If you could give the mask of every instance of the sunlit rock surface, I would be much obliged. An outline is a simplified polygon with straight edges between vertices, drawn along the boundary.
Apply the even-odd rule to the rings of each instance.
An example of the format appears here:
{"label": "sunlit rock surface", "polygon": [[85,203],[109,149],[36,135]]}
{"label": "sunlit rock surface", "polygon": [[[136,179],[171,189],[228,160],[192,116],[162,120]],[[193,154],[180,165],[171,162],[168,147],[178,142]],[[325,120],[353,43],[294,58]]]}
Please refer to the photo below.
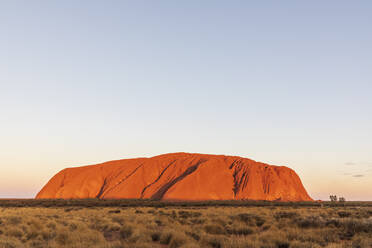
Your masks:
{"label": "sunlit rock surface", "polygon": [[245,158],[232,156],[180,153],[173,153],[147,158],[125,159],[94,165],[64,169],[54,176],[35,197],[40,199],[53,198],[90,198],[113,199],[139,198],[169,200],[242,200],[240,199],[279,201],[312,201],[302,184],[297,174],[290,168],[283,166],[274,166],[258,162]]}

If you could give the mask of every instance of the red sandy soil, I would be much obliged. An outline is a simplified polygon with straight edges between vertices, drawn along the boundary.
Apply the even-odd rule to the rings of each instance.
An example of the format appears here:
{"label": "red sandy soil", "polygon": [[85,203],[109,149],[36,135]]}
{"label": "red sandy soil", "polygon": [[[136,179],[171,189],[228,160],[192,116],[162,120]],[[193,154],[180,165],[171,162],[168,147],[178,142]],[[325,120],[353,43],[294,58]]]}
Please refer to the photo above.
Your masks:
{"label": "red sandy soil", "polygon": [[297,174],[290,168],[283,166],[274,166],[258,162],[245,158],[233,156],[180,153],[173,153],[147,158],[125,159],[94,165],[64,169],[54,176],[37,195],[37,199],[60,198],[68,199],[76,198],[124,199],[129,198],[135,198],[165,200],[238,200],[247,199],[251,200],[288,201],[312,201],[302,184]]}

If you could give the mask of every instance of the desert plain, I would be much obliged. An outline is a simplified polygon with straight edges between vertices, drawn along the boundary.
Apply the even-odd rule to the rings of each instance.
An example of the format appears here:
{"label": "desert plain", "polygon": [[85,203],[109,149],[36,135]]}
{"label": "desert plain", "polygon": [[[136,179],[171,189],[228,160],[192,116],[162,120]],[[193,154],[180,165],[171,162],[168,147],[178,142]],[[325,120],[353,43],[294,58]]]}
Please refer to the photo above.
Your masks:
{"label": "desert plain", "polygon": [[13,248],[22,247],[26,248],[61,247],[99,247],[112,248],[129,247],[148,248],[152,247],[189,248],[209,247],[214,248],[308,248],[327,247],[331,248],[352,247],[372,247],[372,202],[366,202],[279,202],[257,201],[219,201],[197,202],[171,202],[144,200],[102,200],[98,199],[62,200],[0,200],[0,248]]}

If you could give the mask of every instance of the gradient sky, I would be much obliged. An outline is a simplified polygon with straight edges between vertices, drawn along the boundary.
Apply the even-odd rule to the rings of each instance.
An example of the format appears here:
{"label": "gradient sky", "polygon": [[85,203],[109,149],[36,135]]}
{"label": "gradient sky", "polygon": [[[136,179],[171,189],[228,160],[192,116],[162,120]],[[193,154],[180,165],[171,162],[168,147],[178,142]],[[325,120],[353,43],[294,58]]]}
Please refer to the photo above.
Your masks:
{"label": "gradient sky", "polygon": [[254,1],[101,1],[9,1],[0,2],[0,198],[19,197],[33,197],[49,178],[63,168],[102,162],[115,159],[154,155],[180,151],[244,156],[258,161],[291,167],[298,173],[310,195],[315,199],[328,199],[329,194],[343,195],[348,200],[372,200],[372,1]]}

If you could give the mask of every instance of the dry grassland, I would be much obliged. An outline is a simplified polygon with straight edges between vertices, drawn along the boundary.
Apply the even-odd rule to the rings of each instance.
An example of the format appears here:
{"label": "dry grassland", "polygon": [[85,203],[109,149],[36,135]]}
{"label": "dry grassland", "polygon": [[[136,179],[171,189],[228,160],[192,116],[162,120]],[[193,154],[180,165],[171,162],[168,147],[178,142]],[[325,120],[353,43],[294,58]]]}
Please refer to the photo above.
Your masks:
{"label": "dry grassland", "polygon": [[211,206],[203,207],[176,207],[172,206],[159,208],[151,207],[95,207],[91,208],[75,207],[46,208],[40,207],[0,207],[0,248],[33,247],[73,247],[77,248],[98,247],[116,248],[123,247],[144,248],[148,247],[193,248],[201,247],[224,248],[243,248],[247,247],[270,248],[350,247],[361,248],[372,247],[372,207],[367,206],[361,207],[300,207],[278,206],[256,207],[215,207]]}

